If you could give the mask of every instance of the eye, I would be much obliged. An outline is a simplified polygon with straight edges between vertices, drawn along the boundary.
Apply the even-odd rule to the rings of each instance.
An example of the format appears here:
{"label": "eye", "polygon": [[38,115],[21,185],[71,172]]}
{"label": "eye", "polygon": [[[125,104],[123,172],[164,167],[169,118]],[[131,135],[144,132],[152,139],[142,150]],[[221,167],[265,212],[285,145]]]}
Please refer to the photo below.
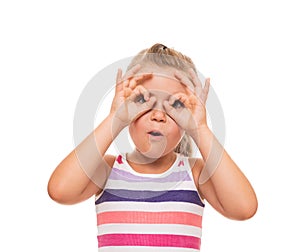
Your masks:
{"label": "eye", "polygon": [[179,100],[175,100],[175,102],[171,105],[175,108],[184,108],[185,107],[183,103]]}
{"label": "eye", "polygon": [[141,104],[146,102],[146,100],[145,100],[143,95],[142,94],[138,95],[135,99],[136,104],[137,103],[141,103]]}

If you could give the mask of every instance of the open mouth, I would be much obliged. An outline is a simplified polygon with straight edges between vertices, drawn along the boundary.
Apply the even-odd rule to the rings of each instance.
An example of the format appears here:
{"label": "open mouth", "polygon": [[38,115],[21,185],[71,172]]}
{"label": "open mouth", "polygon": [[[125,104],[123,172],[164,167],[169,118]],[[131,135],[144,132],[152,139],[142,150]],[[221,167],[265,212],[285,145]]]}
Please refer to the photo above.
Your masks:
{"label": "open mouth", "polygon": [[151,131],[147,133],[150,135],[153,136],[163,136],[163,134],[158,131]]}

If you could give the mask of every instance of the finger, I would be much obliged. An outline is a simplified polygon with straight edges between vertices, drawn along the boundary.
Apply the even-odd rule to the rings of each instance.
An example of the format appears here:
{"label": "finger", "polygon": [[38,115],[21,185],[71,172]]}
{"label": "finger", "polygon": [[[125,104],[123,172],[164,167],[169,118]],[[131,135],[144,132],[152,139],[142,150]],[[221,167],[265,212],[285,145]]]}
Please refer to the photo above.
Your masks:
{"label": "finger", "polygon": [[129,97],[127,96],[131,95],[132,90],[133,90],[138,86],[136,85],[140,84],[147,79],[151,78],[153,76],[152,73],[150,74],[144,74],[136,77],[130,78],[124,81],[123,82],[123,90],[125,90],[125,97]]}
{"label": "finger", "polygon": [[128,88],[124,88],[123,90],[124,94],[124,98],[126,99],[132,95],[132,89]]}
{"label": "finger", "polygon": [[127,79],[123,81],[122,80],[122,84],[123,88],[129,88],[129,81],[131,80]]}
{"label": "finger", "polygon": [[141,68],[141,66],[142,65],[138,64],[134,66],[126,72],[123,78],[123,80],[130,77],[134,76]]}
{"label": "finger", "polygon": [[133,89],[138,85],[142,84],[145,81],[151,78],[152,78],[153,74],[151,73],[147,73],[140,75],[136,76],[131,79],[130,78],[129,87]]}
{"label": "finger", "polygon": [[169,101],[164,101],[163,104],[165,110],[170,117],[174,119],[174,117],[176,114],[177,113],[175,108],[171,105]]}
{"label": "finger", "polygon": [[116,79],[116,84],[115,93],[120,92],[122,89],[122,85],[121,81],[122,77],[122,70],[119,68],[117,72]]}
{"label": "finger", "polygon": [[187,111],[189,111],[185,108],[181,109],[183,110],[178,111],[178,109],[174,108],[168,101],[164,101],[163,104],[165,110],[169,117],[173,119],[176,123],[179,123],[180,118],[182,118],[183,114]]}
{"label": "finger", "polygon": [[135,78],[137,85],[141,84],[145,81],[152,78],[153,77],[153,73],[145,73],[136,77]]}
{"label": "finger", "polygon": [[148,101],[150,98],[150,94],[149,90],[142,86],[138,86],[137,88],[138,88],[140,92],[143,96],[146,101]]}
{"label": "finger", "polygon": [[121,82],[120,86],[122,86],[122,91],[124,92],[124,96],[126,99],[129,95],[130,97],[130,95],[132,91],[133,90],[129,88],[129,81],[128,79],[126,80]]}
{"label": "finger", "polygon": [[174,106],[176,102],[176,101],[180,101],[184,106],[185,107],[190,108],[189,96],[185,95],[187,94],[181,93],[177,93],[173,95],[172,95],[169,100],[169,105],[170,105],[175,108]]}
{"label": "finger", "polygon": [[141,105],[141,109],[144,111],[151,109],[152,109],[154,104],[155,104],[156,100],[157,99],[153,96],[149,98],[148,101],[147,101],[143,104]]}
{"label": "finger", "polygon": [[128,104],[128,109],[130,117],[130,121],[132,121],[139,117],[141,115],[152,109],[154,104],[155,104],[156,100],[157,99],[153,96],[146,102],[141,104],[135,103],[132,102]]}
{"label": "finger", "polygon": [[199,97],[200,97],[202,90],[202,84],[199,78],[195,72],[191,67],[189,70],[189,73],[195,88],[195,94]]}
{"label": "finger", "polygon": [[179,81],[191,90],[195,90],[193,89],[195,88],[193,83],[191,82],[187,76],[180,72],[181,71],[176,70],[174,74],[175,78],[179,80]]}
{"label": "finger", "polygon": [[177,93],[173,95],[172,95],[169,100],[169,103],[172,104],[177,100],[183,101],[182,102],[187,100],[186,97],[186,95],[182,93]]}
{"label": "finger", "polygon": [[207,99],[210,86],[210,78],[208,78],[205,80],[205,84],[201,94],[201,99],[204,104],[206,103]]}
{"label": "finger", "polygon": [[119,68],[117,72],[116,81],[117,85],[118,84],[121,82],[122,78],[122,70]]}
{"label": "finger", "polygon": [[135,88],[137,84],[136,80],[134,79],[136,78],[133,78],[129,79],[129,86],[128,84],[129,88],[134,89],[135,89]]}
{"label": "finger", "polygon": [[144,100],[147,102],[149,100],[150,96],[150,95],[149,91],[142,86],[137,86],[134,90],[133,89],[129,98],[131,101],[135,102],[137,97],[140,95],[142,95]]}

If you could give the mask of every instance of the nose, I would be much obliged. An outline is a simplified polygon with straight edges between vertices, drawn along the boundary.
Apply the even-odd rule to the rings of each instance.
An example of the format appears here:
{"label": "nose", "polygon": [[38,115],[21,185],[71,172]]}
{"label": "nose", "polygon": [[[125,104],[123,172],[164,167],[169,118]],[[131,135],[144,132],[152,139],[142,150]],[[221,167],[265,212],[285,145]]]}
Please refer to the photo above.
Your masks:
{"label": "nose", "polygon": [[156,99],[152,107],[150,118],[151,120],[159,122],[166,122],[167,116],[166,117],[166,112],[163,104],[165,100],[167,100],[169,96],[169,94],[160,90],[151,90],[151,93]]}
{"label": "nose", "polygon": [[154,104],[151,111],[151,120],[159,122],[165,122],[166,120],[166,116],[162,102],[163,101],[157,100]]}
{"label": "nose", "polygon": [[152,121],[161,122],[166,122],[166,115],[164,111],[163,110],[153,109],[151,112],[151,119]]}

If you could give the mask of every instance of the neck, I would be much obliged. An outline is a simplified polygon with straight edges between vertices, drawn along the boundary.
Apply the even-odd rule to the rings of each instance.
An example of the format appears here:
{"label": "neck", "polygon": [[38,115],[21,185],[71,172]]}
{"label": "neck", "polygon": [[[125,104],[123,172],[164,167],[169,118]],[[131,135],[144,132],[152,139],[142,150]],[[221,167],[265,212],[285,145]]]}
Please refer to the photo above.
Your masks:
{"label": "neck", "polygon": [[142,173],[161,173],[170,168],[171,166],[174,162],[176,158],[176,154],[173,151],[157,158],[152,158],[147,156],[135,149],[134,151],[128,154],[127,155],[127,160],[130,165],[137,171],[141,172]]}

